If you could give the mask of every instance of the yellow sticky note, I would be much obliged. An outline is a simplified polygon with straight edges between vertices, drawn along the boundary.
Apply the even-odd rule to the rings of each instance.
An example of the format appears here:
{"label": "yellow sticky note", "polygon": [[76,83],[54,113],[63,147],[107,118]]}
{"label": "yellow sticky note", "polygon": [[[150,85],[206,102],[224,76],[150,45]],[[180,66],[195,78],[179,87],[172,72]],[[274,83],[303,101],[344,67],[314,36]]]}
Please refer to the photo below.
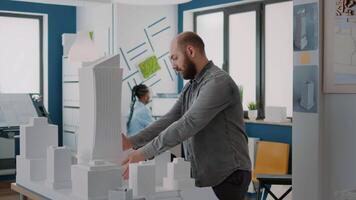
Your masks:
{"label": "yellow sticky note", "polygon": [[311,58],[309,53],[305,52],[304,52],[300,54],[300,64],[310,64],[310,62]]}

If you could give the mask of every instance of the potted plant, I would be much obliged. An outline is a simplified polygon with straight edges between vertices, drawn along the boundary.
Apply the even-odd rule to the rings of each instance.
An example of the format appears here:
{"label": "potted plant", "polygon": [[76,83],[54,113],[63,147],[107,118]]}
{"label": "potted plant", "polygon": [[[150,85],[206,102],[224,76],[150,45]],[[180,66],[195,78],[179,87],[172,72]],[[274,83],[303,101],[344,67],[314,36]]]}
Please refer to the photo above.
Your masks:
{"label": "potted plant", "polygon": [[243,86],[242,85],[238,85],[240,97],[241,102],[243,102]]}
{"label": "potted plant", "polygon": [[248,116],[250,120],[256,120],[258,112],[257,111],[257,106],[255,102],[249,102],[247,106],[249,110],[248,111]]}

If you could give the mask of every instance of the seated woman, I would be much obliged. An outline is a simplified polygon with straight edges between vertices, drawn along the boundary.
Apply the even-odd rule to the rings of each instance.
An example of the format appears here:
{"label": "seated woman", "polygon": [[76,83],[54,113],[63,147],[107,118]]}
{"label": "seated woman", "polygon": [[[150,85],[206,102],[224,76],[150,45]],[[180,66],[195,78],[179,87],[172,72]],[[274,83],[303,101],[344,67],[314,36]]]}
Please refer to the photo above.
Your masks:
{"label": "seated woman", "polygon": [[151,112],[146,106],[149,103],[150,99],[150,94],[149,89],[146,85],[142,84],[140,84],[135,86],[132,90],[131,104],[129,117],[127,123],[127,136],[131,136],[137,133],[141,130],[148,126],[150,123],[154,121]]}

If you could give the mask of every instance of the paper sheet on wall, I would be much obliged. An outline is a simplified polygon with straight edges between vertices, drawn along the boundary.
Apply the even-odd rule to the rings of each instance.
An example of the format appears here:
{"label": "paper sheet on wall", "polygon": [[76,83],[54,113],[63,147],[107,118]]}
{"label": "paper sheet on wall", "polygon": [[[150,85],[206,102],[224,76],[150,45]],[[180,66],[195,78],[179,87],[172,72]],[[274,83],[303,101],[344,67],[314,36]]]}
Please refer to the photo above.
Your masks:
{"label": "paper sheet on wall", "polygon": [[335,15],[335,31],[334,42],[335,46],[334,57],[334,73],[335,71],[334,83],[340,85],[345,85],[356,84],[356,49],[355,45],[356,39],[356,2],[353,0],[336,0]]}

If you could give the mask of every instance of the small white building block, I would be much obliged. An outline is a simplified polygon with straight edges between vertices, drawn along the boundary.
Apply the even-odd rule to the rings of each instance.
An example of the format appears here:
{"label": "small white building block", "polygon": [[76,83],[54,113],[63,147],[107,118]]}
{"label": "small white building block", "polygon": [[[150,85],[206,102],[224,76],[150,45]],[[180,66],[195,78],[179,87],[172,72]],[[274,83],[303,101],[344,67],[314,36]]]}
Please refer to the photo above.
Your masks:
{"label": "small white building block", "polygon": [[113,190],[122,186],[121,170],[120,166],[113,163],[102,161],[94,161],[87,164],[82,164],[72,165],[71,169],[72,189],[72,199],[93,200],[97,200],[108,199],[109,190]]}
{"label": "small white building block", "polygon": [[190,177],[190,162],[184,161],[184,159],[182,158],[175,158],[172,163],[168,163],[167,166],[167,175],[168,176],[163,179],[163,186],[165,189],[172,190],[181,190],[195,187],[195,180]]}
{"label": "small white building block", "polygon": [[51,188],[54,189],[60,189],[71,188],[71,166],[72,162],[71,153],[70,149],[66,147],[60,147],[50,146],[47,150],[47,170],[46,185]]}
{"label": "small white building block", "polygon": [[55,125],[48,124],[48,119],[43,117],[34,118],[30,119],[29,125],[20,126],[20,155],[28,159],[46,159],[46,152],[48,147],[53,145],[56,146],[58,145],[58,127]]}
{"label": "small white building block", "polygon": [[17,172],[16,179],[20,180],[33,181],[46,180],[46,160],[47,148],[52,145],[58,146],[58,126],[49,124],[47,118],[43,117],[36,117],[30,119],[29,124],[20,126],[20,155],[16,157]]}
{"label": "small white building block", "polygon": [[154,158],[156,181],[156,186],[162,186],[163,184],[163,178],[167,176],[167,164],[171,162],[171,153],[168,151],[165,152],[159,155]]}
{"label": "small white building block", "polygon": [[125,187],[121,187],[123,188],[119,188],[114,190],[110,190],[109,193],[109,200],[133,200],[133,193],[132,189],[127,188]]}
{"label": "small white building block", "polygon": [[177,179],[186,178],[190,178],[191,168],[190,162],[185,161],[183,158],[174,158],[173,162],[167,164],[167,173],[168,177],[171,177]]}
{"label": "small white building block", "polygon": [[44,159],[27,159],[21,155],[16,157],[16,179],[17,181],[21,180],[28,181],[36,181],[45,180],[46,178],[46,160]]}
{"label": "small white building block", "polygon": [[133,191],[133,195],[136,196],[140,196],[138,197],[150,195],[155,193],[155,165],[151,162],[140,162],[138,163],[134,163],[129,165],[129,189],[130,187]]}

